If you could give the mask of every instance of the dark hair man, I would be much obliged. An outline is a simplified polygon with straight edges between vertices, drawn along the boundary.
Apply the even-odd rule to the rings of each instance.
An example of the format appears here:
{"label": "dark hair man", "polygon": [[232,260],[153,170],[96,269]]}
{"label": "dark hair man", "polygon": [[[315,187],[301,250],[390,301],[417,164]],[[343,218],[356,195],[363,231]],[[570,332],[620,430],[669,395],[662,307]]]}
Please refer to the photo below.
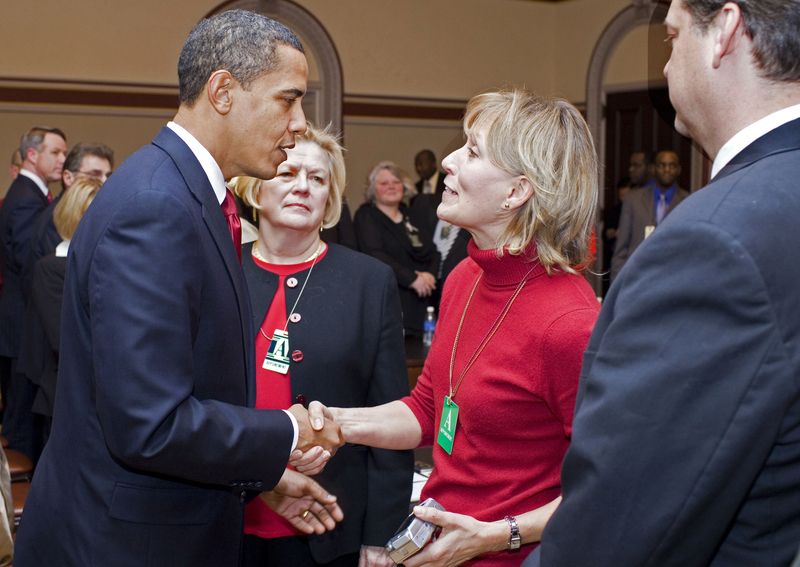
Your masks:
{"label": "dark hair man", "polygon": [[[297,36],[280,23],[251,12],[231,10],[202,21],[191,31],[179,58],[180,107],[175,117],[153,140],[123,163],[96,197],[71,240],[65,287],[58,380],[52,432],[35,474],[16,544],[15,564],[27,565],[168,565],[217,566],[238,564],[242,533],[243,506],[249,491],[271,490],[281,478],[306,477],[284,469],[293,450],[321,446],[332,453],[342,443],[338,426],[331,424],[312,429],[306,408],[297,404],[288,411],[253,409],[254,389],[252,317],[235,244],[238,217],[224,181],[238,174],[271,179],[306,121],[300,103],[306,90],[307,63]],[[327,498],[321,487],[316,493],[317,500]]]}
{"label": "dark hair man", "polygon": [[65,135],[59,128],[43,127],[33,127],[21,137],[19,152],[23,160],[19,174],[10,185],[0,212],[0,265],[2,269],[3,290],[0,299],[0,387],[5,405],[3,420],[3,432],[11,448],[21,451],[33,459],[37,455],[40,444],[37,440],[39,436],[31,424],[29,407],[32,401],[30,384],[25,377],[16,373],[16,361],[18,356],[25,313],[22,272],[29,253],[35,218],[53,200],[47,184],[60,179],[67,149]]}
{"label": "dark hair man", "polygon": [[673,49],[665,70],[678,131],[695,139],[714,160],[710,184],[680,205],[629,260],[607,295],[584,361],[571,442],[562,470],[563,501],[543,533],[541,547],[524,565],[563,566],[783,566],[791,563],[800,542],[800,344],[800,263],[791,252],[800,238],[800,3],[796,0],[672,0],[665,26]]}
{"label": "dark hair man", "polygon": [[681,168],[678,155],[672,150],[663,150],[656,153],[654,176],[646,185],[631,192],[623,203],[621,210],[614,251],[612,256],[610,275],[612,281],[616,278],[625,264],[633,253],[678,204],[690,194],[676,184]]}

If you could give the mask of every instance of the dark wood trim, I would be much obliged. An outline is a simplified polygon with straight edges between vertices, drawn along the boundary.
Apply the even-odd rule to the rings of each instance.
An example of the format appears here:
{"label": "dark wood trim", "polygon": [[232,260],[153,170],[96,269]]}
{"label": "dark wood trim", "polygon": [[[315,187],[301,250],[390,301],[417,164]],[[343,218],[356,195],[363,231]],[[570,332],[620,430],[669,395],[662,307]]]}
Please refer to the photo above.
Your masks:
{"label": "dark wood trim", "polygon": [[[155,85],[146,85],[84,81],[49,81],[45,80],[11,79],[0,77],[0,81],[28,82],[38,86],[5,86],[0,83],[0,102],[88,106],[120,108],[161,109],[175,110],[178,106],[177,86],[157,85],[160,89],[173,91],[172,93],[136,92],[135,87],[154,89]],[[343,111],[344,116],[361,117],[423,119],[458,121],[462,119],[466,102],[456,100],[416,99],[408,97],[388,97],[357,95],[345,96]],[[60,86],[46,87],[48,83],[75,85],[76,88],[64,88]],[[103,88],[128,87],[130,90],[103,90]]]}
{"label": "dark wood trim", "polygon": [[380,103],[354,102],[345,100],[343,104],[343,115],[353,117],[409,118],[418,119],[430,119],[456,121],[462,120],[464,113],[464,107],[444,107]]}
{"label": "dark wood trim", "polygon": [[178,109],[178,99],[177,92],[173,94],[144,93],[118,91],[100,91],[79,89],[6,87],[0,86],[0,101],[7,102],[93,106],[139,108],[156,109]]}

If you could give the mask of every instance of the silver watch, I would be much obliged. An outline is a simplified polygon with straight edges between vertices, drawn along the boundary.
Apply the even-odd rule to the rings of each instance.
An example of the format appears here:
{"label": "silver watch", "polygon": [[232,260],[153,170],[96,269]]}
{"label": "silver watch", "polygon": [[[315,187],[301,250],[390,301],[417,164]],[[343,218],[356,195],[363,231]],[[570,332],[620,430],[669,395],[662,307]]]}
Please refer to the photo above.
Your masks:
{"label": "silver watch", "polygon": [[509,524],[510,530],[510,534],[508,542],[508,547],[509,551],[517,551],[520,549],[522,541],[518,524],[516,518],[512,516],[507,516],[504,518]]}

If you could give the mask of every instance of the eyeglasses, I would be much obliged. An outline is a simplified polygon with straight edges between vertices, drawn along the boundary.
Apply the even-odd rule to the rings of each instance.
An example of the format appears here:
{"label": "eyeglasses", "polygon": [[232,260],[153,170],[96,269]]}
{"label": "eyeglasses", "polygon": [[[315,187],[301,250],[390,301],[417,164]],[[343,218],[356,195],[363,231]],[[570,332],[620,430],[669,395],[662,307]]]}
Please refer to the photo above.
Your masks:
{"label": "eyeglasses", "polygon": [[102,170],[94,169],[95,170],[82,171],[78,171],[74,173],[77,175],[83,175],[105,181],[109,177],[111,176],[112,172],[110,171],[107,172]]}

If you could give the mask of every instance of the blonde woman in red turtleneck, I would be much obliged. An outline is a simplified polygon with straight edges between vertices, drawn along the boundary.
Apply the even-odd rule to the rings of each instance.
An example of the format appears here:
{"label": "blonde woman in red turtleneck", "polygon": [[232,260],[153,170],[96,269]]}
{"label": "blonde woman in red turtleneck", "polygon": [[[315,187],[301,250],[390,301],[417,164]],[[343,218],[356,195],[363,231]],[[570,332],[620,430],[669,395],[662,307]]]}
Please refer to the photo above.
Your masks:
{"label": "blonde woman in red turtleneck", "polygon": [[350,409],[330,408],[349,442],[387,448],[406,448],[433,444],[434,470],[421,496],[438,500],[448,512],[416,508],[415,514],[442,527],[440,538],[403,563],[408,567],[456,565],[495,567],[519,565],[539,540],[544,526],[560,500],[560,465],[570,440],[572,418],[582,356],[599,310],[595,295],[579,270],[589,262],[588,244],[597,198],[597,161],[590,133],[578,111],[565,101],[542,98],[522,90],[478,94],[468,104],[465,119],[466,144],[443,160],[445,190],[437,216],[468,231],[472,236],[467,258],[453,270],[445,286],[435,338],[419,382],[410,396],[375,408]]}

